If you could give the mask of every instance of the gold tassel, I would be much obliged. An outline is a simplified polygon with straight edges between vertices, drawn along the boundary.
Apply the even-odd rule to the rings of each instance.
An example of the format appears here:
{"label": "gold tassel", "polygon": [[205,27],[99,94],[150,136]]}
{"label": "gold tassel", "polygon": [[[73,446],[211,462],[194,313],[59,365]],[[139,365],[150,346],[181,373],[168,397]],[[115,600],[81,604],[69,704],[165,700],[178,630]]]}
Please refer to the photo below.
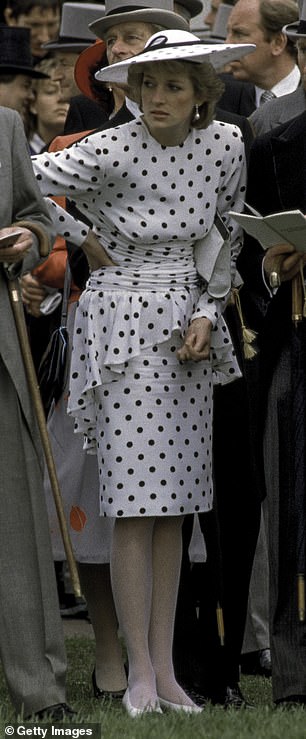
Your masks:
{"label": "gold tassel", "polygon": [[249,344],[248,343],[244,343],[244,357],[249,360],[255,357],[257,353],[257,350]]}
{"label": "gold tassel", "polygon": [[256,336],[256,333],[252,330],[251,329],[247,328],[242,324],[242,331],[243,339],[247,344],[251,343],[255,340]]}
{"label": "gold tassel", "polygon": [[240,298],[238,289],[234,288],[232,292],[241,324],[243,345],[243,352],[245,359],[249,360],[256,356],[257,352],[256,348],[251,345],[256,340],[256,332],[250,329],[245,326],[242,311]]}

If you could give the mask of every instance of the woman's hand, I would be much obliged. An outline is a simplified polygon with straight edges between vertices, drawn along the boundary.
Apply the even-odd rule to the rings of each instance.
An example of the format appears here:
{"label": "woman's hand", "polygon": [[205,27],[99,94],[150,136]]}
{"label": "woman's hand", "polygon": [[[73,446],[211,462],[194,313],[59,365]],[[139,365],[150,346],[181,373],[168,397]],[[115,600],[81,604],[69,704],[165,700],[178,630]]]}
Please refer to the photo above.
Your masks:
{"label": "woman's hand", "polygon": [[202,317],[193,320],[187,330],[182,347],[177,351],[177,355],[180,361],[185,361],[192,360],[196,362],[209,358],[210,350],[211,335],[212,323],[208,318]]}
{"label": "woman's hand", "polygon": [[291,280],[295,275],[299,273],[301,265],[304,266],[306,263],[306,256],[295,250],[294,246],[287,244],[278,244],[268,249],[264,258],[263,266],[269,282],[270,280],[271,273],[276,272],[280,282]]}
{"label": "woman's hand", "polygon": [[18,239],[14,242],[12,246],[2,247],[0,249],[0,263],[5,263],[9,265],[17,263],[21,261],[32,247],[33,243],[33,234],[30,230],[26,228],[7,227],[0,230],[0,238],[11,234],[15,234],[18,229],[19,234]]}
{"label": "woman's hand", "polygon": [[20,278],[21,294],[23,302],[28,312],[35,317],[39,317],[41,315],[40,306],[46,295],[47,291],[39,282],[36,277],[30,274],[26,274]]}
{"label": "woman's hand", "polygon": [[87,258],[90,270],[92,271],[96,269],[107,266],[116,266],[116,265],[107,254],[104,248],[101,244],[96,236],[93,231],[89,230],[85,240],[81,246]]}

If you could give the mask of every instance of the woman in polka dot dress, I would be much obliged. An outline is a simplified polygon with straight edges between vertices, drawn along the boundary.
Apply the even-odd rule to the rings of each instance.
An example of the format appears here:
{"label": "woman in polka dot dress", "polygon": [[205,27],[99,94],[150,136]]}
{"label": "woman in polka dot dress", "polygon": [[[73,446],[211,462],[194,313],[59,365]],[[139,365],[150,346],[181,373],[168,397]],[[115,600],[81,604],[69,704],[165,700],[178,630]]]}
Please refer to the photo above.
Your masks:
{"label": "woman in polka dot dress", "polygon": [[[180,40],[180,33],[171,31],[162,36],[175,61],[138,65],[130,80],[144,115],[128,124],[89,136],[70,148],[55,154],[43,154],[34,160],[35,173],[45,195],[68,194],[93,224],[91,231],[50,203],[58,231],[85,249],[92,271],[77,310],[73,348],[69,406],[87,450],[98,455],[101,515],[116,516],[111,559],[112,582],[119,623],[126,642],[129,665],[129,681],[123,704],[132,717],[164,707],[191,712],[199,710],[176,682],[172,662],[172,638],[181,556],[181,525],[185,514],[209,510],[212,504],[212,402],[213,382],[228,382],[240,375],[222,313],[235,272],[235,259],[241,247],[241,231],[228,215],[229,208],[241,209],[245,188],[244,148],[238,128],[212,120],[214,107],[223,87],[212,66],[204,62],[195,64],[182,60],[182,47],[171,44],[171,34]],[[188,57],[199,42],[194,35],[181,32],[188,37]],[[222,229],[231,235],[226,241],[214,223],[218,209]]]}

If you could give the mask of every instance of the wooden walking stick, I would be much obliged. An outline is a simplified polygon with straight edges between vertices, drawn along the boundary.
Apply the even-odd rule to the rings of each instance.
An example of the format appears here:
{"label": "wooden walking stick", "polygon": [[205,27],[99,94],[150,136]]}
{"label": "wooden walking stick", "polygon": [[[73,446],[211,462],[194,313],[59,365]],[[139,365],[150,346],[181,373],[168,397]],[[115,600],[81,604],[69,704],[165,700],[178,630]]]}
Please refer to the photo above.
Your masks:
{"label": "wooden walking stick", "polygon": [[[24,314],[24,310],[20,290],[18,279],[8,280],[8,290],[18,336],[26,375],[40,434],[55,504],[68,565],[74,592],[76,597],[81,597],[81,591],[77,567],[75,561],[66,520],[63,508],[63,504],[47,428],[46,420],[30,346]],[[25,226],[35,232],[40,229],[31,223],[25,222],[17,222],[15,226]],[[41,253],[44,257],[48,251],[44,255],[43,248],[40,248]],[[41,237],[41,233],[37,234]]]}

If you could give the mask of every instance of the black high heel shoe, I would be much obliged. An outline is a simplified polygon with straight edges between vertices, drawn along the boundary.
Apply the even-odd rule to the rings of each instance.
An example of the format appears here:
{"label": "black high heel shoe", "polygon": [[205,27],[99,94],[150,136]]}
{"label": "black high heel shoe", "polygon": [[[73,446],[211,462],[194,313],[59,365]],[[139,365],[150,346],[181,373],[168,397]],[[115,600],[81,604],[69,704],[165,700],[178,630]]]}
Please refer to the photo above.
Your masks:
{"label": "black high heel shoe", "polygon": [[94,697],[100,700],[106,699],[109,700],[122,700],[125,693],[125,689],[118,691],[110,691],[104,690],[99,688],[96,681],[96,672],[94,667],[92,675],[92,681]]}

